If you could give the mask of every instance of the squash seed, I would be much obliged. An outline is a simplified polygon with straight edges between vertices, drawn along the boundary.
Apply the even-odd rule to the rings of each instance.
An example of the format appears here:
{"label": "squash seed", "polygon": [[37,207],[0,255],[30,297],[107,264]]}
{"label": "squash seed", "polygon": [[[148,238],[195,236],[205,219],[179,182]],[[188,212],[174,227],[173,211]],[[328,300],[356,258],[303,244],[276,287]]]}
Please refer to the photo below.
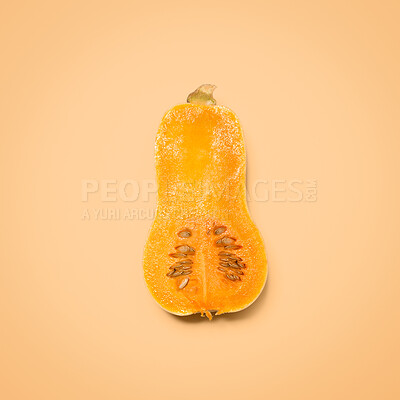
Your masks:
{"label": "squash seed", "polygon": [[168,255],[174,258],[183,258],[187,257],[187,254],[181,253],[172,253]]}
{"label": "squash seed", "polygon": [[191,268],[191,264],[193,264],[193,261],[188,259],[189,260],[184,260],[177,262],[168,268],[172,269],[177,268],[184,266],[189,266],[187,267]]}
{"label": "squash seed", "polygon": [[183,289],[188,283],[189,282],[189,278],[184,278],[180,284],[179,287],[179,289]]}
{"label": "squash seed", "polygon": [[192,234],[190,230],[189,229],[185,229],[181,231],[178,234],[179,237],[183,238],[187,238],[191,236],[192,236]]}
{"label": "squash seed", "polygon": [[238,280],[235,278],[240,278],[233,274],[227,274],[225,275],[229,280],[234,281]]}
{"label": "squash seed", "polygon": [[224,267],[229,267],[229,265],[231,264],[222,262],[218,264],[221,266]]}
{"label": "squash seed", "polygon": [[239,275],[244,275],[243,271],[240,270],[240,269],[237,269],[236,271],[235,269],[235,273]]}
{"label": "squash seed", "polygon": [[181,245],[174,248],[180,253],[190,254],[194,254],[195,253],[195,249],[194,248],[187,245]]}
{"label": "squash seed", "polygon": [[225,245],[224,248],[227,249],[236,250],[242,248],[242,246],[238,245]]}
{"label": "squash seed", "polygon": [[176,247],[175,246],[176,251],[181,253],[185,253],[189,252],[190,249],[189,246],[185,245],[181,245]]}
{"label": "squash seed", "polygon": [[166,276],[171,277],[172,275],[175,271],[176,270],[173,270],[169,271],[166,275]]}
{"label": "squash seed", "polygon": [[182,270],[181,275],[187,275],[192,274],[193,271],[189,270],[185,270],[187,271],[183,271]]}
{"label": "squash seed", "polygon": [[219,235],[225,232],[226,231],[226,227],[224,226],[220,226],[216,228],[215,227],[214,233],[215,235]]}
{"label": "squash seed", "polygon": [[178,264],[193,264],[193,261],[190,259],[186,259],[188,260],[183,260],[177,263]]}
{"label": "squash seed", "polygon": [[235,263],[241,268],[246,268],[246,265],[245,264],[238,261]]}
{"label": "squash seed", "polygon": [[226,246],[227,245],[233,245],[236,240],[237,239],[229,237],[225,237],[221,239],[221,243]]}
{"label": "squash seed", "polygon": [[234,256],[234,254],[229,252],[220,251],[218,254],[218,255],[223,256]]}
{"label": "squash seed", "polygon": [[184,271],[179,271],[175,270],[170,276],[172,277],[176,277],[182,275]]}
{"label": "squash seed", "polygon": [[229,263],[229,268],[239,269],[242,268],[235,263]]}
{"label": "squash seed", "polygon": [[193,267],[190,265],[179,265],[181,266],[176,266],[175,269],[177,270],[184,271],[189,270]]}
{"label": "squash seed", "polygon": [[222,238],[216,241],[216,245],[220,247],[225,246],[227,248],[226,246],[231,245],[233,245],[236,240],[235,238],[225,237]]}
{"label": "squash seed", "polygon": [[225,274],[226,270],[226,269],[222,267],[217,267],[218,270],[224,272]]}

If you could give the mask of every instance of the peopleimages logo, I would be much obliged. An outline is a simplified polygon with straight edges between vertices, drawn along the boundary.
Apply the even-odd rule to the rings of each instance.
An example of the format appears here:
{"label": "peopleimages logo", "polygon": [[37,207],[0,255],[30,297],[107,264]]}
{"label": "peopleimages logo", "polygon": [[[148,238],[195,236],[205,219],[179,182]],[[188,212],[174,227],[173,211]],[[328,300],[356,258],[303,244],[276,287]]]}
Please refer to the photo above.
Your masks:
{"label": "peopleimages logo", "polygon": [[183,207],[181,212],[176,206],[177,212],[175,218],[186,218],[184,208],[201,201],[209,201],[216,205],[222,201],[236,201],[241,194],[245,192],[249,204],[263,202],[283,203],[316,202],[318,193],[318,181],[314,178],[304,179],[295,178],[291,179],[260,179],[248,183],[246,187],[239,187],[234,183],[226,182],[223,186],[210,184],[210,182],[199,181],[182,183],[170,182],[162,182],[159,187],[154,179],[137,180],[133,179],[81,179],[81,200],[84,205],[80,219],[87,221],[92,220],[153,220],[155,216],[155,211],[157,192],[160,191],[171,205],[179,202]]}

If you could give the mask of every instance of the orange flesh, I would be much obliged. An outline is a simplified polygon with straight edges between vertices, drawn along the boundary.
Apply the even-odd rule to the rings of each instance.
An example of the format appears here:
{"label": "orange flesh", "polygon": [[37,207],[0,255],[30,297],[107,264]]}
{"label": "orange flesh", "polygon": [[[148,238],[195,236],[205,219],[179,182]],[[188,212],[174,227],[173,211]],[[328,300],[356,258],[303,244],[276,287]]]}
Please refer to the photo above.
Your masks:
{"label": "orange flesh", "polygon": [[[159,186],[157,212],[145,249],[144,260],[144,271],[147,284],[154,298],[165,310],[178,315],[187,315],[199,312],[211,317],[210,311],[217,311],[217,314],[242,310],[255,300],[264,286],[267,274],[267,265],[263,241],[248,212],[245,189],[245,167],[246,159],[242,131],[236,115],[226,107],[185,104],[176,106],[165,115],[159,129],[156,142],[156,167]],[[185,244],[195,248],[195,253],[186,257],[193,261],[190,275],[174,277],[167,276],[171,266],[181,259],[171,257],[176,247]],[[218,254],[222,251],[229,252],[241,258],[246,267],[241,270],[240,280],[232,281],[226,277],[224,272],[218,270],[221,260]],[[217,246],[216,241],[224,237],[234,238],[240,249],[226,249]],[[179,238],[178,233],[186,228],[192,232],[190,238]],[[218,236],[214,232],[217,226],[226,226],[226,231]],[[187,286],[179,288],[185,278],[189,278]]]}

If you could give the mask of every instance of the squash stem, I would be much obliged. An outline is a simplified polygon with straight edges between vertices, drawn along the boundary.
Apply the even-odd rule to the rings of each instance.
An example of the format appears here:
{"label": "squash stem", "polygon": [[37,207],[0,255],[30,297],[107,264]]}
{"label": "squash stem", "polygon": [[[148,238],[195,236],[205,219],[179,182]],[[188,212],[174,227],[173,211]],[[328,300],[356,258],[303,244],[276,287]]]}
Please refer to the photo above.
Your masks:
{"label": "squash stem", "polygon": [[192,104],[211,105],[215,105],[216,101],[213,97],[213,93],[216,88],[216,86],[215,85],[207,84],[203,84],[193,92],[189,94],[188,99],[187,97],[187,102]]}

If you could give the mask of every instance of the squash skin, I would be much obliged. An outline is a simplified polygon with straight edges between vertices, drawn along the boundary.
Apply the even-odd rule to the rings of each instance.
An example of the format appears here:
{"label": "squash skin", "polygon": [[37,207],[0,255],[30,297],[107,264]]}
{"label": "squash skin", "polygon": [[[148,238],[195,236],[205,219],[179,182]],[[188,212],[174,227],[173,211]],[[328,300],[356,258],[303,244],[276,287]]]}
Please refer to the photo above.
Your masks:
{"label": "squash skin", "polygon": [[[267,262],[262,237],[250,217],[246,201],[245,180],[246,158],[242,130],[236,115],[225,106],[193,104],[184,104],[173,107],[163,118],[156,139],[156,168],[159,187],[156,218],[153,223],[144,251],[144,274],[147,285],[154,298],[166,311],[181,316],[199,313],[211,316],[210,311],[217,311],[217,315],[242,310],[254,302],[264,287],[267,276]],[[242,248],[235,250],[236,255],[244,260],[246,267],[240,281],[232,282],[224,278],[217,270],[219,249],[215,243],[217,238],[212,229],[221,225],[228,229],[222,236],[234,237]],[[193,271],[185,288],[179,289],[179,280],[165,276],[174,261],[170,255],[178,244],[184,243],[194,247],[196,251],[193,257]],[[193,236],[181,240],[176,234],[183,228],[189,228]]]}

